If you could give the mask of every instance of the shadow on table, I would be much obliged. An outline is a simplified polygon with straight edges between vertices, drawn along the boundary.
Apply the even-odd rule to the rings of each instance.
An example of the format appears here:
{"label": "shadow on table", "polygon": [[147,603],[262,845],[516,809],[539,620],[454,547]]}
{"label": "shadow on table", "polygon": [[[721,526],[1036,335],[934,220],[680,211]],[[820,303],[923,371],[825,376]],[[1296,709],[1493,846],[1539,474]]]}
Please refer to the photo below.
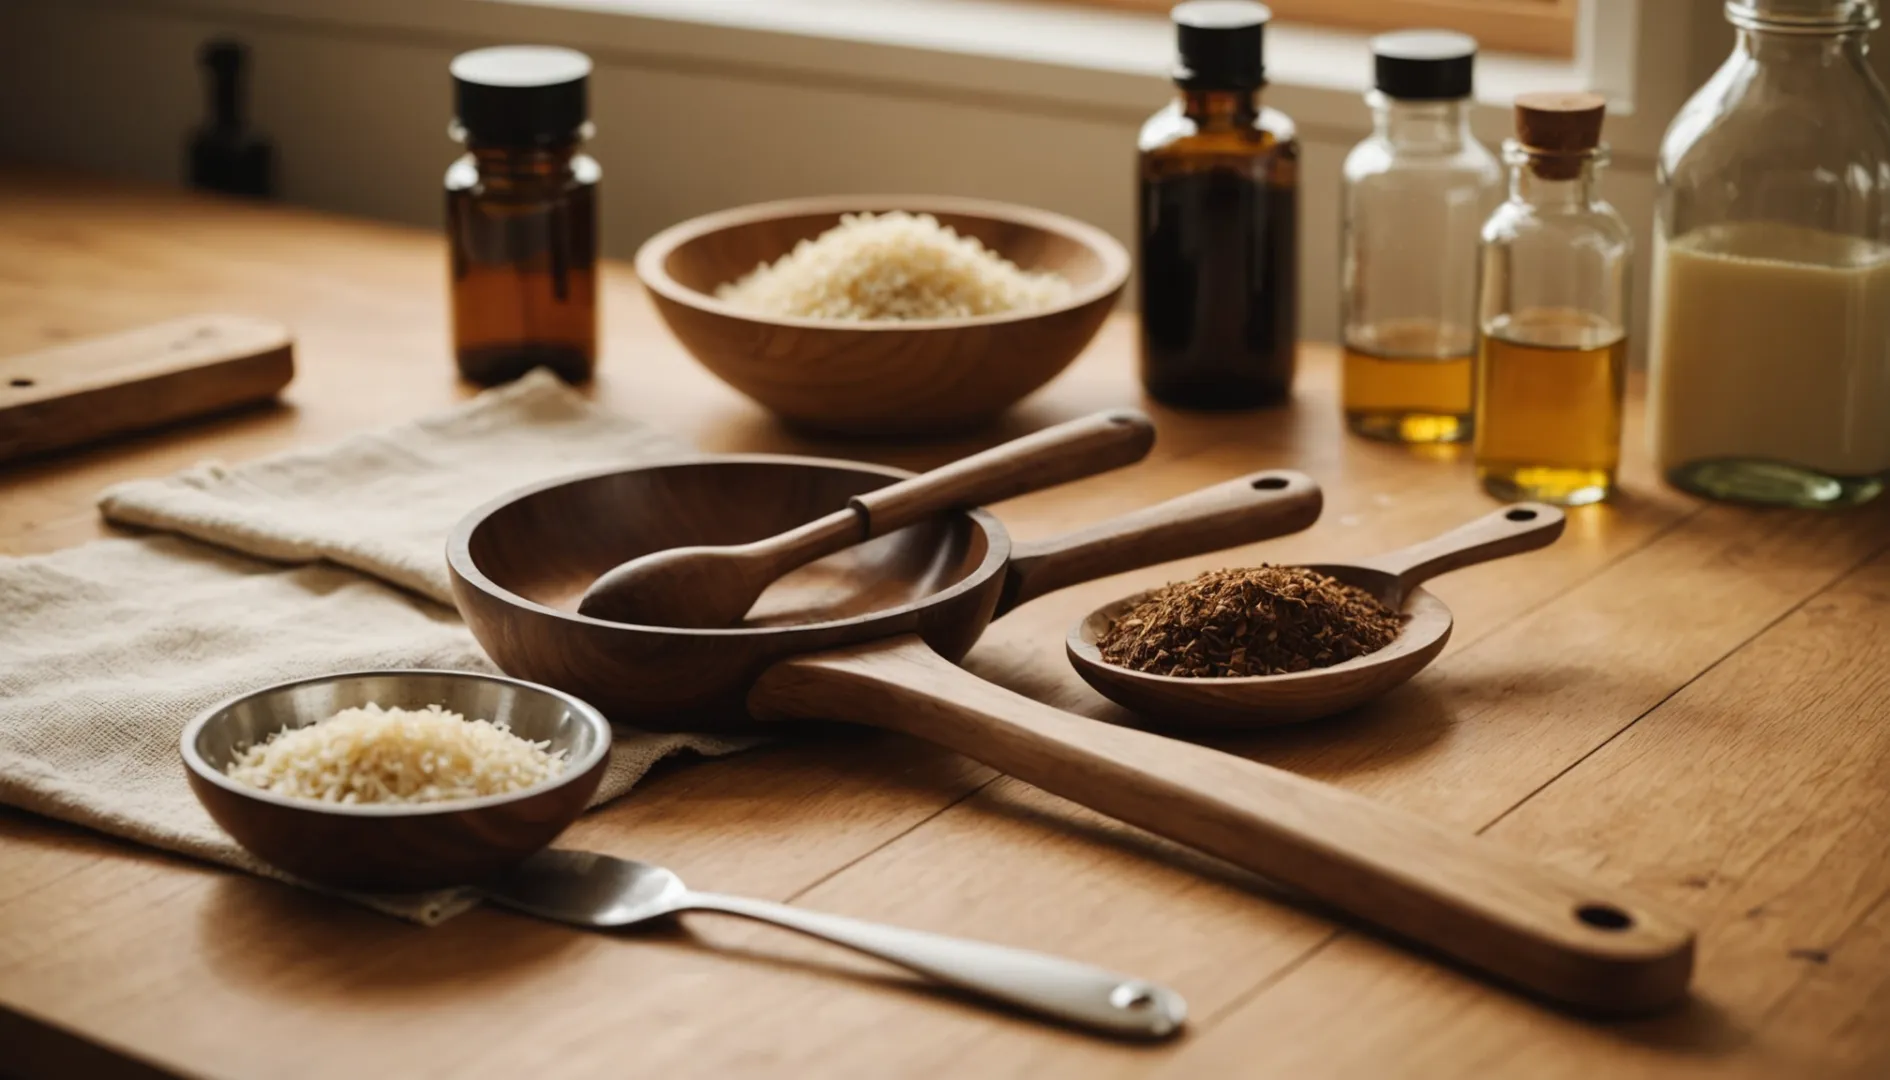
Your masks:
{"label": "shadow on table", "polygon": [[478,908],[428,928],[285,884],[243,875],[231,875],[218,882],[198,921],[198,954],[220,975],[258,991],[290,997],[400,997],[420,987],[463,995],[477,994],[485,985],[515,980],[527,969],[551,965],[582,941],[550,925],[537,923],[495,934],[494,912]]}

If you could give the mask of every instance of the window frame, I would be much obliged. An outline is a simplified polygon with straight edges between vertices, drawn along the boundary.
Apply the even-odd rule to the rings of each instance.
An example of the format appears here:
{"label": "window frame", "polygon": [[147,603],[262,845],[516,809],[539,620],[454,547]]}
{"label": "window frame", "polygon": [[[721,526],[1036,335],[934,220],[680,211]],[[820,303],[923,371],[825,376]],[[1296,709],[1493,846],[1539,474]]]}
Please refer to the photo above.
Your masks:
{"label": "window frame", "polygon": [[[1581,0],[1264,0],[1278,19],[1358,31],[1378,31],[1416,27],[1446,27],[1476,36],[1482,48],[1568,59],[1576,55]],[[1164,13],[1179,0],[1059,0],[1064,3]]]}

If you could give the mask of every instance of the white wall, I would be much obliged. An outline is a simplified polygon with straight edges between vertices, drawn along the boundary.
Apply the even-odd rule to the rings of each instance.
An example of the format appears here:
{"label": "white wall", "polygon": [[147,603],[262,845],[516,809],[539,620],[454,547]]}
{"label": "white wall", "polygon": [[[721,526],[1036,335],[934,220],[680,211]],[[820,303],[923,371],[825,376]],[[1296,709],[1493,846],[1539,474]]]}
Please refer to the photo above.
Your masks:
{"label": "white wall", "polygon": [[[1141,119],[1170,93],[1155,75],[1097,75],[1071,68],[1031,68],[1052,90],[1024,94],[981,78],[976,65],[954,80],[924,50],[882,50],[868,71],[803,39],[751,34],[740,59],[687,48],[672,26],[593,11],[467,0],[404,0],[397,6],[294,0],[0,0],[0,160],[56,163],[151,180],[175,181],[184,137],[202,110],[193,51],[212,33],[236,33],[254,50],[253,114],[279,147],[283,198],[296,204],[428,226],[439,222],[439,175],[455,151],[443,134],[450,112],[449,58],[463,49],[506,40],[551,40],[586,48],[599,63],[594,82],[595,152],[604,165],[603,237],[606,253],[627,258],[647,235],[677,219],[735,204],[801,194],[902,191],[975,195],[1048,207],[1095,223],[1126,241],[1131,238],[1133,141]],[[1308,338],[1330,338],[1336,328],[1337,173],[1343,155],[1363,133],[1367,113],[1354,94],[1281,86],[1270,100],[1303,120],[1302,329]],[[1649,139],[1666,121],[1642,111],[1617,122],[1641,147],[1620,152],[1605,189],[1645,242],[1654,199]],[[1698,81],[1670,69],[1710,65],[1722,49],[1699,38],[1685,42],[1661,72],[1667,81]],[[1717,0],[1640,0],[1665,18],[1682,2],[1717,22]],[[1496,139],[1506,124],[1504,109],[1479,109],[1478,131]]]}

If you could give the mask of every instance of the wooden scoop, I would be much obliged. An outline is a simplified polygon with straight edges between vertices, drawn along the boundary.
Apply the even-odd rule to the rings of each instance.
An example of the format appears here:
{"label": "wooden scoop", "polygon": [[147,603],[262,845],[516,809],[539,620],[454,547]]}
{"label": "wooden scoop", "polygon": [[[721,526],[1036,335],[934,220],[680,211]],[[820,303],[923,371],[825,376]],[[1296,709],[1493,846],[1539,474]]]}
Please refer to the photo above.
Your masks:
{"label": "wooden scoop", "polygon": [[1103,412],[1033,433],[904,481],[850,498],[845,508],[775,536],[741,545],[676,547],[631,559],[600,576],[583,594],[578,611],[587,616],[623,623],[684,628],[713,628],[738,624],[771,583],[797,568],[948,509],[976,507],[1140,461],[1152,447],[1155,432],[1146,415],[1129,409]]}
{"label": "wooden scoop", "polygon": [[1263,727],[1327,716],[1362,704],[1406,682],[1442,652],[1452,629],[1452,615],[1441,601],[1420,587],[1425,580],[1456,569],[1547,546],[1564,532],[1563,512],[1545,504],[1522,503],[1499,510],[1431,540],[1351,564],[1317,564],[1306,567],[1366,591],[1407,617],[1399,636],[1382,649],[1333,666],[1275,676],[1194,678],[1152,675],[1105,662],[1097,644],[1117,619],[1151,594],[1150,590],[1100,608],[1079,622],[1067,638],[1066,651],[1077,672],[1102,695],[1158,723],[1179,727],[1227,729]]}

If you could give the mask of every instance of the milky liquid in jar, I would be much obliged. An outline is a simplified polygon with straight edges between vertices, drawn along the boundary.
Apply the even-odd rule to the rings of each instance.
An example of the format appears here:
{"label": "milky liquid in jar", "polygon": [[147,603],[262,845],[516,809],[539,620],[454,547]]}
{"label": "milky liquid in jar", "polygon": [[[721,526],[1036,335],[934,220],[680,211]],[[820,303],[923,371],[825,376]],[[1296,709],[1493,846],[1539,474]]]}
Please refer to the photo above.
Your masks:
{"label": "milky liquid in jar", "polygon": [[1783,502],[1771,492],[1868,483],[1890,470],[1890,244],[1779,223],[1743,222],[1700,227],[1656,248],[1650,430],[1655,461],[1674,484],[1703,494]]}

